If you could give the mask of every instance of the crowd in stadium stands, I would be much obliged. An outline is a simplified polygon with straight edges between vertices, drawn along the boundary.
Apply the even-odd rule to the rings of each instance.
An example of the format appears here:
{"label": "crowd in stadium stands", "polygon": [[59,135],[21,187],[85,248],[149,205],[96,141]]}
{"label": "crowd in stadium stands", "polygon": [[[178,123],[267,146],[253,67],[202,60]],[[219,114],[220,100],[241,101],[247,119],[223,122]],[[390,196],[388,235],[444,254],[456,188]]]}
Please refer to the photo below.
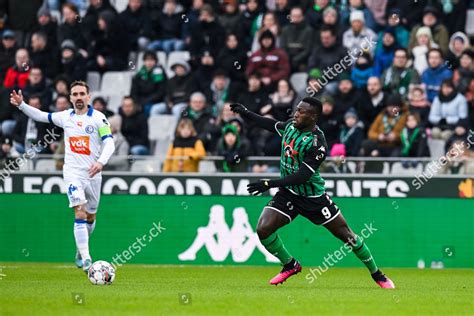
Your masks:
{"label": "crowd in stadium stands", "polygon": [[[127,8],[120,13],[110,0],[0,0],[0,79],[3,87],[0,92],[1,158],[22,154],[44,136],[50,124],[35,123],[8,103],[11,89],[21,89],[28,104],[46,111],[60,111],[69,108],[68,87],[73,80],[87,80],[88,72],[135,71],[130,91],[122,91],[123,98],[115,113],[108,109],[108,99],[96,97],[91,105],[109,118],[117,145],[116,156],[154,155],[148,133],[150,116],[173,115],[178,121],[174,139],[169,148],[163,171],[197,171],[199,159],[207,155],[223,156],[218,169],[225,171],[244,171],[252,168],[238,162],[248,156],[280,156],[280,137],[243,120],[230,111],[229,103],[240,102],[254,112],[283,121],[288,120],[300,98],[314,95],[322,100],[323,112],[319,125],[326,134],[331,156],[396,157],[429,157],[428,139],[437,139],[446,142],[445,153],[462,141],[466,144],[474,124],[474,52],[469,43],[474,32],[468,12],[474,11],[474,0],[426,0],[410,1],[388,0],[222,0],[129,0]],[[176,60],[171,66],[160,64],[156,51],[168,54],[177,51],[188,51],[191,59]],[[42,154],[64,154],[64,143],[57,141],[42,149]],[[130,68],[131,57],[139,54],[142,58],[140,69]],[[127,161],[112,159],[110,164],[116,169],[127,169]],[[300,73],[304,89],[291,85]],[[253,172],[264,172],[272,168],[255,164]],[[473,157],[473,152],[466,149],[461,157]],[[175,160],[174,156],[186,156],[184,160]]]}

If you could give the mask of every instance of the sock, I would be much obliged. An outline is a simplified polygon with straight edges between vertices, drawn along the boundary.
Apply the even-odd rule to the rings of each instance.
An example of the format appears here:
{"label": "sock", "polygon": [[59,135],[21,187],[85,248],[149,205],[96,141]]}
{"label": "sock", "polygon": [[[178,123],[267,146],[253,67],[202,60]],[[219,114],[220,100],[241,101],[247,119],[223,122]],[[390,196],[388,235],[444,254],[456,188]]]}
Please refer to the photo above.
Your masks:
{"label": "sock", "polygon": [[352,247],[353,251],[358,258],[364,263],[369,270],[371,274],[375,273],[378,269],[378,268],[374,260],[370,250],[365,244],[357,235],[355,239],[355,244],[350,244]]}
{"label": "sock", "polygon": [[87,223],[88,236],[90,237],[93,232],[95,228],[96,222],[96,221],[95,219],[92,223],[88,222]]}
{"label": "sock", "polygon": [[261,239],[261,242],[264,247],[273,255],[278,258],[283,265],[284,265],[290,262],[293,258],[289,253],[284,246],[282,241],[278,235],[278,234],[274,233],[269,236],[269,237],[265,239]]}
{"label": "sock", "polygon": [[75,219],[74,226],[74,235],[76,243],[76,246],[80,253],[83,261],[87,259],[91,259],[89,252],[89,248],[88,241],[89,237],[87,225],[85,219]]}

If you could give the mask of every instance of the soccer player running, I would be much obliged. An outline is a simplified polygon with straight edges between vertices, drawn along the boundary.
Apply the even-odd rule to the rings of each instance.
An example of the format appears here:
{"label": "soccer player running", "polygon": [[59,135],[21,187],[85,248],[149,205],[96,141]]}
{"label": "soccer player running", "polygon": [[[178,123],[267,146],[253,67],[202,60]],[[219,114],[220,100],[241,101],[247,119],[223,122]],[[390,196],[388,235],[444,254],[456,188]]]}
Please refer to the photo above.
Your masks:
{"label": "soccer player running", "polygon": [[91,97],[87,83],[80,81],[74,81],[70,87],[70,98],[73,108],[61,112],[47,113],[30,106],[24,102],[21,90],[11,92],[10,97],[10,102],[33,120],[46,123],[50,122],[64,129],[65,153],[65,161],[63,169],[63,177],[66,185],[70,208],[74,208],[75,218],[73,230],[77,249],[76,256],[76,265],[87,273],[92,261],[89,252],[89,238],[95,227],[96,214],[99,202],[101,186],[101,172],[116,148],[115,147],[109,123],[101,112],[94,110],[90,104]]}
{"label": "soccer player running", "polygon": [[277,133],[282,137],[282,148],[280,162],[280,170],[281,178],[277,180],[263,180],[248,184],[248,191],[253,195],[258,195],[265,192],[271,188],[278,187],[278,191],[271,201],[264,207],[257,226],[257,233],[261,242],[268,251],[278,258],[283,266],[282,271],[269,281],[271,285],[279,285],[302,270],[300,263],[290,255],[276,231],[294,220],[298,215],[302,215],[316,225],[322,225],[336,237],[348,245],[359,259],[364,263],[369,270],[374,281],[382,288],[395,288],[394,283],[379,270],[368,247],[349,227],[340,210],[325,192],[325,182],[319,173],[319,167],[326,157],[328,150],[324,134],[316,124],[322,113],[322,103],[315,98],[307,97],[298,104],[292,120],[281,122],[258,115],[248,110],[244,105],[236,103],[231,104],[232,111],[241,115],[244,119],[253,121],[260,127],[272,132]]}

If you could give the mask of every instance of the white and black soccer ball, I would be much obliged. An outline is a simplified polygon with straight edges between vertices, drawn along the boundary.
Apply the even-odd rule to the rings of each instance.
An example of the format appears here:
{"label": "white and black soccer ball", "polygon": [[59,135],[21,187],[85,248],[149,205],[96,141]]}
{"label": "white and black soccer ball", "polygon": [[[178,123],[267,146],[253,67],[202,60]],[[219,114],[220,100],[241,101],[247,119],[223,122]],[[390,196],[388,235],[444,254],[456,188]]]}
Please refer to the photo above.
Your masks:
{"label": "white and black soccer ball", "polygon": [[94,262],[88,271],[88,277],[91,283],[95,285],[108,285],[112,284],[115,278],[115,270],[113,266],[109,263],[101,260]]}

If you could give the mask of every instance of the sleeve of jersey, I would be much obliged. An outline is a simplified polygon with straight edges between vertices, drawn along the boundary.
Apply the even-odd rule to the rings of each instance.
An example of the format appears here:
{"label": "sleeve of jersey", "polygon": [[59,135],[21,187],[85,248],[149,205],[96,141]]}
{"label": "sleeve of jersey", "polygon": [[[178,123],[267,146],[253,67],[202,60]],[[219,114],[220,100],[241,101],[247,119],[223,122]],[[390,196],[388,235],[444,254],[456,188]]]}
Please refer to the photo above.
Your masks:
{"label": "sleeve of jersey", "polygon": [[48,121],[51,122],[50,115],[51,117],[51,113],[44,112],[40,110],[29,105],[23,101],[18,108],[26,115],[35,121],[40,122],[47,123]]}
{"label": "sleeve of jersey", "polygon": [[109,137],[111,138],[106,138],[103,142],[103,146],[101,154],[97,161],[103,165],[106,165],[113,154],[115,150],[115,146],[113,138]]}
{"label": "sleeve of jersey", "polygon": [[112,138],[112,134],[109,122],[107,120],[105,117],[101,117],[103,118],[98,118],[102,121],[98,122],[98,131],[99,135],[103,141],[108,138]]}
{"label": "sleeve of jersey", "polygon": [[303,164],[310,169],[313,173],[316,172],[326,157],[326,149],[324,146],[316,147],[318,146],[313,146],[305,153],[305,157],[303,161]]}

